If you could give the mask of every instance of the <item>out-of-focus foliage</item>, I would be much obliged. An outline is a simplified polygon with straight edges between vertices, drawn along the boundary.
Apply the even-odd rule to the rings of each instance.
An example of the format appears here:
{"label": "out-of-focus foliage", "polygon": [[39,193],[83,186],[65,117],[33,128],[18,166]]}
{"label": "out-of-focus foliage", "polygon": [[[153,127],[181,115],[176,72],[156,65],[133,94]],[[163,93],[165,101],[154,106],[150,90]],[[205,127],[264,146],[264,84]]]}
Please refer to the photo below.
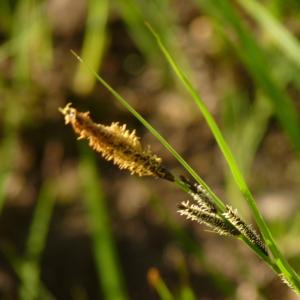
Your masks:
{"label": "out-of-focus foliage", "polygon": [[[299,96],[300,29],[299,25],[300,9],[298,1],[255,0],[175,1],[118,0],[114,1],[72,0],[3,0],[0,4],[0,299],[173,299],[295,299],[291,291],[243,245],[233,240],[226,240],[203,230],[203,226],[193,226],[178,216],[176,204],[188,197],[173,185],[156,180],[136,178],[120,171],[98,157],[94,159],[88,149],[77,148],[81,143],[65,125],[58,108],[71,101],[84,111],[89,110],[98,123],[125,122],[131,130],[136,128],[143,141],[163,157],[164,164],[178,173],[183,172],[178,163],[87,73],[70,53],[71,48],[82,55],[87,63],[96,70],[163,134],[174,147],[209,184],[219,196],[231,203],[250,221],[250,213],[242,200],[207,127],[169,69],[144,22],[151,22],[178,63],[185,68],[209,109],[216,118],[250,187],[258,200],[258,205],[281,249],[296,270],[300,271],[299,248],[300,221],[299,204]],[[160,271],[151,283],[147,279],[148,270]]]}

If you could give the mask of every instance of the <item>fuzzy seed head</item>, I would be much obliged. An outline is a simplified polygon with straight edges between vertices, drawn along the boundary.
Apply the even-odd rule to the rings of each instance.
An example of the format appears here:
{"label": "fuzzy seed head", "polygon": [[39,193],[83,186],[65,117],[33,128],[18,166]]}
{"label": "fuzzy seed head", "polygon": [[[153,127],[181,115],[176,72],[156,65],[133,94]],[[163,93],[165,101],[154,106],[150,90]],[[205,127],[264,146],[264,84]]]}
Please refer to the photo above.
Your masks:
{"label": "fuzzy seed head", "polygon": [[282,273],[280,274],[279,275],[279,276],[283,283],[285,284],[298,295],[300,295],[297,289],[293,283],[285,277],[283,273]]}
{"label": "fuzzy seed head", "polygon": [[216,213],[217,209],[211,197],[204,186],[198,183],[193,183],[188,179],[184,176],[180,176],[181,180],[189,187],[189,193],[195,202],[201,207],[209,212]]}
{"label": "fuzzy seed head", "polygon": [[143,149],[138,137],[136,136],[135,131],[130,132],[130,131],[126,129],[126,125],[120,125],[117,123],[113,123],[109,126],[94,123],[90,116],[89,112],[79,112],[68,103],[65,108],[59,108],[60,112],[64,115],[66,124],[71,124],[74,130],[78,135],[80,139],[87,139],[91,147],[102,155],[106,160],[110,161],[119,166],[120,169],[127,169],[132,174],[136,174],[140,176],[151,176],[163,178],[172,181],[174,180],[173,175],[161,166],[161,158],[152,153],[149,147]]}
{"label": "fuzzy seed head", "polygon": [[247,237],[249,241],[256,245],[267,255],[268,255],[267,249],[264,242],[263,241],[257,232],[253,229],[251,225],[246,224],[240,217],[236,209],[235,210],[231,207],[227,205],[227,207],[226,205],[227,210],[223,215],[235,228],[239,230],[240,233]]}
{"label": "fuzzy seed head", "polygon": [[201,224],[204,224],[209,227],[215,232],[221,235],[237,235],[238,233],[236,229],[229,224],[224,221],[220,216],[214,213],[207,210],[206,207],[202,207],[195,204],[190,204],[188,200],[180,203],[178,207],[179,208],[178,212],[183,215],[189,220],[195,221]]}

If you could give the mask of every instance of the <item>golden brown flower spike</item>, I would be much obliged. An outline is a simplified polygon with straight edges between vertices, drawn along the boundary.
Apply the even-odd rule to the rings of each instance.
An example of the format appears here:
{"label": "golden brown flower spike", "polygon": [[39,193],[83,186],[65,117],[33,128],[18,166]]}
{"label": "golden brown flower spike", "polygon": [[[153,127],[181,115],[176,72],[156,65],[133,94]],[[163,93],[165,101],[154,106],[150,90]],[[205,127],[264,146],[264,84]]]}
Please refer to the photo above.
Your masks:
{"label": "golden brown flower spike", "polygon": [[165,179],[170,181],[174,181],[174,176],[161,165],[162,159],[151,152],[149,148],[143,149],[139,140],[134,131],[131,132],[126,129],[126,125],[120,125],[117,123],[113,123],[109,126],[94,123],[90,116],[89,112],[79,112],[68,103],[64,108],[59,108],[60,112],[65,116],[65,124],[71,124],[75,132],[79,135],[79,139],[85,138],[89,140],[89,144],[93,149],[101,154],[108,161],[112,160],[114,164],[118,165],[120,169],[125,169],[129,170],[131,174],[136,174],[140,176],[153,176]]}

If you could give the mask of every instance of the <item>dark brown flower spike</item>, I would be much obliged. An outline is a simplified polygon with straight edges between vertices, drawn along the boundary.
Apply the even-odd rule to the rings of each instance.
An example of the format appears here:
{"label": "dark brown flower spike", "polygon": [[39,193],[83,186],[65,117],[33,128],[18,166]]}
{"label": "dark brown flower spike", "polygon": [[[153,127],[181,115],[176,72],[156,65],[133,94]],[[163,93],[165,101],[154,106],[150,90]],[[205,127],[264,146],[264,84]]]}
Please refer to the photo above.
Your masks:
{"label": "dark brown flower spike", "polygon": [[187,186],[189,189],[189,193],[192,197],[195,202],[204,209],[205,209],[210,212],[216,213],[217,209],[211,197],[205,188],[205,187],[200,184],[195,182],[193,183],[188,179],[185,176],[181,175],[180,178]]}
{"label": "dark brown flower spike", "polygon": [[75,132],[79,135],[79,139],[88,139],[91,147],[102,155],[108,161],[112,160],[114,164],[118,165],[120,169],[125,169],[129,170],[131,174],[136,174],[140,176],[152,176],[162,178],[170,181],[174,181],[174,176],[161,165],[162,160],[150,151],[149,147],[143,149],[138,137],[136,136],[135,131],[130,132],[130,131],[126,129],[126,125],[120,125],[117,123],[113,123],[109,126],[94,123],[90,116],[89,112],[79,112],[68,103],[64,108],[59,109],[61,113],[65,116],[65,124],[71,124]]}
{"label": "dark brown flower spike", "polygon": [[186,216],[189,219],[208,226],[221,235],[230,235],[237,236],[244,235],[247,239],[258,247],[268,256],[267,249],[263,241],[257,232],[253,229],[251,225],[246,224],[238,215],[237,210],[233,210],[230,206],[226,206],[226,211],[222,215],[217,209],[205,187],[197,183],[193,183],[183,176],[179,178],[186,184],[189,189],[189,193],[196,204],[190,204],[189,201],[183,202],[179,205],[179,213]]}
{"label": "dark brown flower spike", "polygon": [[223,215],[232,225],[240,231],[240,233],[244,235],[250,241],[254,244],[258,246],[267,256],[268,254],[267,249],[264,242],[263,241],[259,235],[252,227],[252,226],[247,224],[240,218],[236,209],[235,210],[229,206],[228,205],[226,206],[227,210]]}
{"label": "dark brown flower spike", "polygon": [[238,230],[215,213],[211,212],[200,206],[196,204],[190,204],[188,200],[185,202],[181,202],[178,207],[178,212],[182,215],[186,216],[186,218],[199,223],[204,224],[209,227],[215,232],[221,235],[227,235],[225,236],[231,235],[235,236],[240,234]]}

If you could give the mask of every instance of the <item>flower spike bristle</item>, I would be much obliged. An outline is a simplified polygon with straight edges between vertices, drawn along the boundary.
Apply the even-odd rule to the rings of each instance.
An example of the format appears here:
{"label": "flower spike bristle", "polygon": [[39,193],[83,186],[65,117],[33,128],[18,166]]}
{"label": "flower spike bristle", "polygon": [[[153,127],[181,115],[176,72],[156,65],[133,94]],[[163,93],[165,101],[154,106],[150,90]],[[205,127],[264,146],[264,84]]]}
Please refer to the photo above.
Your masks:
{"label": "flower spike bristle", "polygon": [[79,137],[79,139],[87,139],[91,147],[102,155],[106,160],[110,161],[119,166],[120,169],[127,169],[132,174],[136,174],[140,176],[152,176],[174,181],[174,176],[161,165],[162,159],[151,152],[150,148],[143,149],[143,148],[134,130],[130,132],[126,127],[126,125],[118,125],[120,124],[115,122],[108,126],[94,123],[90,116],[90,112],[78,112],[69,102],[64,108],[60,108],[59,111],[64,115],[66,124],[71,124],[75,132]]}

